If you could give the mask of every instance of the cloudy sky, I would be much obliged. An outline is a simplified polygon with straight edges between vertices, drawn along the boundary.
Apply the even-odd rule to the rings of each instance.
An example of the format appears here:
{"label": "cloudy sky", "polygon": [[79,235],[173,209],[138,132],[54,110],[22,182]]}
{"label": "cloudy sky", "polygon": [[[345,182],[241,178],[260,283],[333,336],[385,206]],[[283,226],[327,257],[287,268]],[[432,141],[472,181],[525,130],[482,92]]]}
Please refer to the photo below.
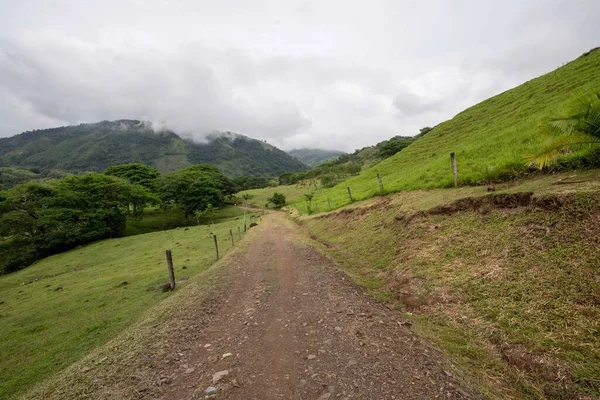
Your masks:
{"label": "cloudy sky", "polygon": [[449,119],[462,109],[555,68],[600,44],[600,0],[423,0],[328,0],[306,1],[266,0],[94,0],[0,0],[0,138],[32,129],[124,118],[148,120],[154,124],[199,137],[213,130],[234,131],[268,141],[284,149],[312,147],[352,150],[397,135],[415,135],[419,128]]}

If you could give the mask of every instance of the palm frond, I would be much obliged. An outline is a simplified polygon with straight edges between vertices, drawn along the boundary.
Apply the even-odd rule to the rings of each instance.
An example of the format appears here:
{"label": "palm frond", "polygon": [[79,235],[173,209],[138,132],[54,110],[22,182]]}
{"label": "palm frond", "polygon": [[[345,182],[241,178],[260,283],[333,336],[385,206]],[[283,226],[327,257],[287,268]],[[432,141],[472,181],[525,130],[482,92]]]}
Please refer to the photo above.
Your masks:
{"label": "palm frond", "polygon": [[538,131],[542,137],[541,141],[545,143],[544,147],[539,153],[527,155],[528,166],[540,169],[546,168],[556,163],[560,155],[573,151],[574,147],[600,144],[600,92],[588,93],[580,92],[562,105],[559,110],[559,117],[540,121],[538,125]]}

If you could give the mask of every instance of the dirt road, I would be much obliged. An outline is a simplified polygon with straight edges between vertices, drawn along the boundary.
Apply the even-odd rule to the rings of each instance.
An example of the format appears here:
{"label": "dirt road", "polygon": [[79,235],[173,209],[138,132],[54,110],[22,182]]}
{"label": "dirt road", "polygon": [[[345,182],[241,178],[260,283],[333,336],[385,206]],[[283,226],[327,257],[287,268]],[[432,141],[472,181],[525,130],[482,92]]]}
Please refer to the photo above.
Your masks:
{"label": "dirt road", "polygon": [[28,394],[25,399],[207,399],[300,399],[315,400],[338,399],[459,399],[478,397],[455,381],[448,364],[439,353],[424,343],[406,326],[399,313],[389,310],[358,287],[291,222],[280,213],[265,217],[226,259],[146,313],[140,321],[109,343]]}
{"label": "dirt road", "polygon": [[470,398],[469,392],[458,387],[448,372],[443,370],[443,361],[439,354],[421,342],[399,319],[399,315],[387,309],[367,295],[335,267],[334,263],[301,238],[293,225],[282,216],[274,215],[266,219],[249,250],[235,261],[237,265],[231,286],[192,343],[188,343],[190,351],[183,360],[172,364],[162,375],[173,377],[161,397],[165,399],[200,399],[204,398],[243,399],[401,399]]}

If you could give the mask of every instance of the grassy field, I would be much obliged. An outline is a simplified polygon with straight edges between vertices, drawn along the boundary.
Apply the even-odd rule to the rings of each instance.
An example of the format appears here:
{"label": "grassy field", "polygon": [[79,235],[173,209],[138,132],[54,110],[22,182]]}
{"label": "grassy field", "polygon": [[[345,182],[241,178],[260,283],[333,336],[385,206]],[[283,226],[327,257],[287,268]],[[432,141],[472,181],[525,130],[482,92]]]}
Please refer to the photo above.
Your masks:
{"label": "grassy field", "polygon": [[[184,214],[182,210],[178,208],[173,208],[165,211],[158,209],[149,209],[145,210],[142,219],[128,219],[125,232],[125,236],[129,236],[159,231],[183,226]],[[232,206],[226,206],[217,210],[214,216],[211,220],[203,219],[200,220],[200,225],[206,225],[210,223],[221,223],[235,220],[243,215],[244,211],[238,207]],[[196,226],[198,221],[191,215],[188,222],[189,226]]]}
{"label": "grassy field", "polygon": [[[537,152],[544,147],[547,139],[539,135],[537,125],[542,118],[555,116],[560,106],[574,94],[580,91],[598,90],[600,86],[600,51],[595,51],[549,73],[480,103],[463,111],[450,120],[443,123],[396,155],[329,189],[320,188],[315,192],[314,201],[320,204],[319,209],[323,211],[329,197],[333,209],[347,205],[349,201],[347,187],[351,188],[353,200],[362,200],[381,194],[376,175],[382,175],[386,193],[419,189],[443,188],[452,186],[452,172],[449,154],[455,151],[459,170],[459,185],[479,184],[490,179],[502,179],[524,173],[526,161],[525,156]],[[295,205],[302,213],[306,210],[302,194],[310,192],[313,188],[297,188],[292,186],[246,191],[254,196],[253,202],[261,207],[275,190],[285,194],[289,204]],[[580,156],[580,152],[567,156],[573,158]]]}
{"label": "grassy field", "polygon": [[[288,186],[281,186],[270,188],[254,189],[243,191],[237,194],[238,199],[242,199],[242,194],[249,194],[253,197],[248,202],[248,204],[257,207],[264,207],[268,198],[272,197],[275,192],[283,194],[286,198],[286,202],[289,204],[295,203],[303,199],[304,194],[313,192],[315,190],[313,186],[307,187],[301,187],[294,185],[290,185]],[[245,204],[245,201],[241,200],[239,201]]]}
{"label": "grassy field", "polygon": [[463,378],[491,398],[598,398],[600,394],[600,307],[598,247],[600,234],[600,170],[546,176],[505,189],[504,194],[531,190],[540,198],[555,196],[567,199],[561,208],[545,209],[530,206],[511,208],[490,208],[438,214],[417,214],[412,220],[406,216],[467,196],[484,196],[485,188],[440,189],[404,192],[388,197],[369,200],[331,214],[301,218],[302,224],[324,244],[326,249],[357,282],[413,320],[415,329],[436,343],[460,369],[469,371]]}
{"label": "grassy field", "polygon": [[218,236],[221,255],[231,248],[229,229],[233,229],[237,241],[237,231],[240,221],[231,220],[220,224],[183,228],[98,242],[67,252],[44,259],[21,271],[0,277],[0,365],[0,399],[12,398],[41,380],[66,367],[109,339],[136,320],[142,312],[171,295],[156,289],[168,281],[164,250],[172,249],[176,276],[180,285],[185,285],[185,278],[195,275],[209,267],[215,258],[212,233]]}

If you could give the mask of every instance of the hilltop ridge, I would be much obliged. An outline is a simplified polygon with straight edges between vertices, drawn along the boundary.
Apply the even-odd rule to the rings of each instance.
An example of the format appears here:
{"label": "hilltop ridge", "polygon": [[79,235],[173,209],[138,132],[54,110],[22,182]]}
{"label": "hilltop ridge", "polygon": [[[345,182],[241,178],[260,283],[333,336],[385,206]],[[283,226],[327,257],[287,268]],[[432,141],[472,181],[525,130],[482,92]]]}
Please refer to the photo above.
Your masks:
{"label": "hilltop ridge", "polygon": [[170,172],[198,163],[209,163],[218,167],[226,174],[233,177],[242,175],[275,176],[285,172],[299,172],[307,169],[306,165],[281,150],[267,143],[232,132],[215,132],[206,136],[205,141],[197,141],[183,137],[168,129],[155,131],[149,123],[137,120],[116,120],[24,132],[16,136],[0,139],[0,166],[58,170],[70,172],[101,171],[111,165],[138,162],[158,168],[162,172]]}

